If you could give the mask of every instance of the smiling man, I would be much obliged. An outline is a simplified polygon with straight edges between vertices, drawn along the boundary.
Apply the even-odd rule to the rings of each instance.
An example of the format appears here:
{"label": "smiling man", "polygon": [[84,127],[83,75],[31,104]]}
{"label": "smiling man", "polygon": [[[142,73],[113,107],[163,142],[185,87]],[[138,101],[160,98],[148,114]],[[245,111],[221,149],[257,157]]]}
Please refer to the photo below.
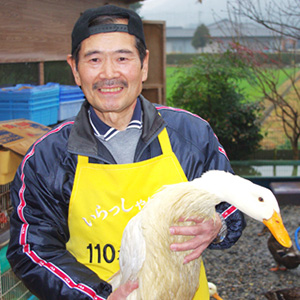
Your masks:
{"label": "smiling man", "polygon": [[[124,130],[129,123],[133,114],[137,99],[142,90],[142,82],[147,79],[148,71],[148,64],[149,52],[145,50],[146,54],[142,62],[140,58],[138,50],[136,47],[135,36],[123,32],[115,31],[102,34],[93,34],[81,42],[80,47],[78,62],[74,60],[72,54],[68,58],[68,62],[72,69],[76,82],[82,89],[88,101],[95,110],[96,115],[106,124],[119,130]],[[128,22],[127,19],[116,19],[117,24],[125,24],[124,29]],[[98,25],[96,26],[101,32],[101,27],[105,32],[108,25]],[[112,18],[104,18],[103,22],[107,22]]]}
{"label": "smiling man", "polygon": [[[41,299],[96,299],[123,300],[138,286],[139,282],[128,282],[113,292],[108,280],[119,268],[118,256],[123,231],[128,221],[140,211],[149,197],[164,185],[191,180],[212,169],[232,171],[226,154],[208,123],[199,117],[185,111],[151,103],[141,95],[142,86],[148,75],[149,52],[146,46],[141,18],[133,11],[110,5],[84,11],[76,23],[72,33],[72,50],[67,60],[72,69],[76,83],[84,92],[86,100],[77,116],[58,125],[35,143],[28,152],[18,170],[11,188],[11,195],[14,211],[11,217],[11,238],[7,256],[14,271],[30,290]],[[188,251],[183,264],[198,258],[206,248],[217,249],[228,248],[238,240],[244,227],[244,219],[240,212],[225,202],[216,206],[216,222],[204,221],[195,217],[192,226],[170,227],[170,234],[192,236],[189,241],[170,245],[170,251]],[[200,287],[193,299],[209,300],[208,287],[203,263],[201,263]]]}

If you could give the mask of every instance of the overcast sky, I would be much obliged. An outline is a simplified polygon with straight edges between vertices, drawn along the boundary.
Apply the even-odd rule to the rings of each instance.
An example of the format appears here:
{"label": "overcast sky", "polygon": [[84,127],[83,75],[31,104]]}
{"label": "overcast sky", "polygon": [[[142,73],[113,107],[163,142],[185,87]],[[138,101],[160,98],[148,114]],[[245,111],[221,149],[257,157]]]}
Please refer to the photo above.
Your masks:
{"label": "overcast sky", "polygon": [[[203,23],[203,24],[207,25],[228,17],[227,8],[227,2],[231,0],[202,0],[202,3],[196,0],[143,0],[143,5],[139,12],[140,15],[146,20],[165,20],[167,27],[175,26],[190,27],[196,27]],[[263,9],[267,3],[284,3],[289,0],[253,0],[254,4],[260,3],[260,7]]]}
{"label": "overcast sky", "polygon": [[139,12],[142,17],[147,20],[165,20],[167,23],[167,27],[172,26],[195,27],[203,23],[208,25],[216,21],[216,16],[218,16],[218,19],[227,17],[226,6],[227,0],[203,0],[201,4],[196,0],[145,0],[142,7]]}

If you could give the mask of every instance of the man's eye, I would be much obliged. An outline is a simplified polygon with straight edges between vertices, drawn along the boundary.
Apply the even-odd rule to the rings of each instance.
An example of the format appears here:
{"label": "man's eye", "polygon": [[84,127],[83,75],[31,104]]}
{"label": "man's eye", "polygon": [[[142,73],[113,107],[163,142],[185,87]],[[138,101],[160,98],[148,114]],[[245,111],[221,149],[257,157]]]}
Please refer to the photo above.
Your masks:
{"label": "man's eye", "polygon": [[99,62],[99,59],[97,58],[93,58],[89,61],[94,62]]}
{"label": "man's eye", "polygon": [[119,61],[124,61],[128,59],[125,57],[121,57],[120,56]]}

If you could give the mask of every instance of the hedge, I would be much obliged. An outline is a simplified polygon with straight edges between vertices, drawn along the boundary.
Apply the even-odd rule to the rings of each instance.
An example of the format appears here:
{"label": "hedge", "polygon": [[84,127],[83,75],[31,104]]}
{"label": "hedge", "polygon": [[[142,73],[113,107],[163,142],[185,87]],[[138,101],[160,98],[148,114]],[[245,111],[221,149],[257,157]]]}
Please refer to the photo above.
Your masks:
{"label": "hedge", "polygon": [[[280,62],[284,64],[285,65],[300,64],[300,53],[295,53],[288,52],[284,53],[264,53],[264,56],[268,57],[268,61],[273,62]],[[174,54],[173,53],[171,54],[167,54],[166,61],[168,66],[169,65],[190,64],[194,58],[201,55],[201,53],[197,53],[189,54],[178,53]],[[256,55],[261,56],[261,53]],[[210,54],[213,55],[218,55],[216,54]]]}

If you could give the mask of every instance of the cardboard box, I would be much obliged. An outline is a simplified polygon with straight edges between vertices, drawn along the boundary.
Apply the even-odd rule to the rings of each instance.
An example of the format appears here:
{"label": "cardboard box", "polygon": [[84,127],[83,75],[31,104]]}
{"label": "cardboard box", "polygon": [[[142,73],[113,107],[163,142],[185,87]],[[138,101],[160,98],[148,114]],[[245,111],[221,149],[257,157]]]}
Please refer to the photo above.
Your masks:
{"label": "cardboard box", "polygon": [[0,123],[0,185],[7,184],[12,181],[15,175],[17,169],[27,151],[32,144],[40,137],[50,130],[50,127],[48,127],[32,121],[24,119],[14,119],[16,120],[2,121]]}

